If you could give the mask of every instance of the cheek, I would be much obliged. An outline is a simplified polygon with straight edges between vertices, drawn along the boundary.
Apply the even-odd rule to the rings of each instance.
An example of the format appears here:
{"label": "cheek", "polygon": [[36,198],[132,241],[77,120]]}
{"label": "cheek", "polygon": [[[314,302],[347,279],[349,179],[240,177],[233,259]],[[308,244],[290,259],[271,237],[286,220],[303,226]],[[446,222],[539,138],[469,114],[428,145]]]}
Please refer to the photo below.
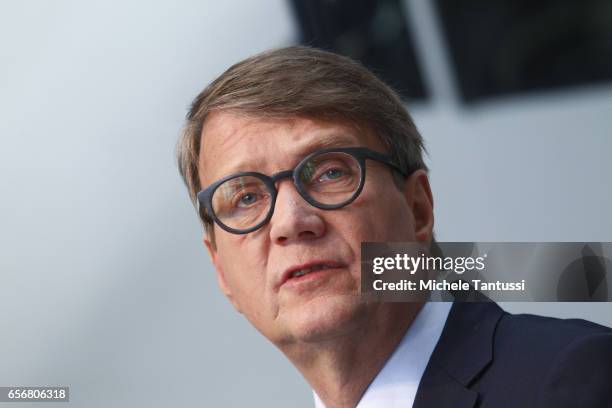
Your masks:
{"label": "cheek", "polygon": [[381,190],[377,189],[364,189],[361,195],[347,209],[350,213],[352,228],[358,243],[366,241],[392,242],[405,241],[413,241],[415,238],[414,223],[411,211],[406,201],[400,192],[393,186],[392,189]]}
{"label": "cheek", "polygon": [[240,238],[229,241],[226,240],[218,242],[219,252],[219,261],[224,273],[226,283],[233,297],[240,305],[245,307],[252,306],[253,303],[262,298],[266,285],[266,260],[264,251],[253,244],[255,243]]}

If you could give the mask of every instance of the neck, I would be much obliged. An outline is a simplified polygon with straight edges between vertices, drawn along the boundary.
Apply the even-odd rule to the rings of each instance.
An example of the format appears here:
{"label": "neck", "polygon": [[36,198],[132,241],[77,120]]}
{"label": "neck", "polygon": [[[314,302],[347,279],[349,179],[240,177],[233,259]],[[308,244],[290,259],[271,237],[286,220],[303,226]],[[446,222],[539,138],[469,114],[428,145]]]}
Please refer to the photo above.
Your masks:
{"label": "neck", "polygon": [[373,315],[366,318],[364,324],[359,324],[353,329],[327,339],[319,339],[314,342],[302,342],[284,346],[280,348],[299,370],[323,402],[327,408],[355,407],[369,385],[380,371],[397,346],[423,306],[423,303],[382,303]]}

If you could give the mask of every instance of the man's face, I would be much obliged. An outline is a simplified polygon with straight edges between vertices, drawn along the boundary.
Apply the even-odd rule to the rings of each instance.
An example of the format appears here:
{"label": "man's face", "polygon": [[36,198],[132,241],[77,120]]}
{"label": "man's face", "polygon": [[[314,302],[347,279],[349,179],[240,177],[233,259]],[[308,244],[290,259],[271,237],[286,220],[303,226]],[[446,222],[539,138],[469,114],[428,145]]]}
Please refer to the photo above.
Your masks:
{"label": "man's face", "polygon": [[[278,346],[322,340],[349,333],[362,325],[384,317],[386,304],[364,302],[360,295],[360,245],[362,241],[401,241],[430,240],[433,220],[429,210],[429,220],[420,208],[426,200],[431,210],[431,196],[424,171],[415,173],[404,184],[403,190],[398,188],[389,167],[368,159],[364,189],[357,199],[347,206],[336,210],[324,210],[313,207],[300,196],[290,178],[277,182],[278,193],[274,213],[269,223],[258,230],[244,235],[231,234],[215,226],[216,249],[205,239],[216,269],[220,286],[236,308],[247,317],[256,328]],[[260,118],[225,112],[215,112],[205,121],[200,157],[200,184],[205,187],[225,176],[240,171],[255,171],[269,175],[295,167],[306,155],[321,148],[361,146],[385,153],[383,146],[374,135],[341,122],[326,122],[302,118],[280,120]],[[300,277],[288,277],[288,271],[312,266],[314,271]]]}

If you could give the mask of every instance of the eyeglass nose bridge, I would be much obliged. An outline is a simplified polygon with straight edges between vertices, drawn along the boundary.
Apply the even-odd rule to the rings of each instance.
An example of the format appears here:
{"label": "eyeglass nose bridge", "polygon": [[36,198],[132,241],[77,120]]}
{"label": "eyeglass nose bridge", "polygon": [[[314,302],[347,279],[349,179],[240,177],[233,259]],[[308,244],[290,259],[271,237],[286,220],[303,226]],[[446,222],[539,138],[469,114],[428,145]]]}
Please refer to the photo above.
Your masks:
{"label": "eyeglass nose bridge", "polygon": [[300,195],[302,195],[300,189],[297,185],[295,180],[293,176],[294,172],[293,170],[285,170],[274,174],[268,177],[269,188],[271,188],[274,197],[273,208],[275,203],[278,192],[278,188],[276,187],[276,183],[281,180],[287,178],[291,178],[294,186]]}
{"label": "eyeglass nose bridge", "polygon": [[269,219],[274,212],[276,205],[276,201],[278,194],[278,189],[276,186],[276,182],[285,178],[291,178],[293,182],[293,186],[301,197],[312,206],[316,208],[327,210],[337,209],[343,207],[353,201],[355,197],[359,194],[363,186],[363,177],[366,173],[362,173],[362,179],[359,187],[353,198],[344,203],[336,204],[323,204],[318,202],[305,191],[298,178],[300,166],[293,170],[285,170],[269,176],[268,181],[274,197],[270,211]]}
{"label": "eyeglass nose bridge", "polygon": [[271,176],[270,177],[270,181],[275,185],[277,181],[278,181],[285,178],[293,178],[293,175],[294,171],[292,170],[286,170],[277,173]]}
{"label": "eyeglass nose bridge", "polygon": [[277,182],[283,179],[288,178],[292,179],[292,183],[294,187],[298,193],[304,200],[313,205],[312,201],[309,197],[305,196],[301,188],[298,184],[298,180],[296,179],[295,170],[284,170],[269,176],[268,180],[270,188],[272,188],[274,198],[271,211],[274,212],[276,201],[278,194],[278,189],[276,185]]}

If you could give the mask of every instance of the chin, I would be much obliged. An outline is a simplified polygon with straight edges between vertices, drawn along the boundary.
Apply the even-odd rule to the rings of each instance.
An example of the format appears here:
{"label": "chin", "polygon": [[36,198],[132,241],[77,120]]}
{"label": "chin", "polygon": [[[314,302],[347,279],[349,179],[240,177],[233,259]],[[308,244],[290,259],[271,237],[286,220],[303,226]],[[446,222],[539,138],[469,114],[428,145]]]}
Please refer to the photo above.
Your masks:
{"label": "chin", "polygon": [[306,305],[290,314],[288,322],[293,339],[299,342],[318,342],[332,339],[352,332],[360,327],[360,322],[366,318],[366,305],[361,299],[360,295],[337,295],[335,296],[323,296],[313,299]]}

